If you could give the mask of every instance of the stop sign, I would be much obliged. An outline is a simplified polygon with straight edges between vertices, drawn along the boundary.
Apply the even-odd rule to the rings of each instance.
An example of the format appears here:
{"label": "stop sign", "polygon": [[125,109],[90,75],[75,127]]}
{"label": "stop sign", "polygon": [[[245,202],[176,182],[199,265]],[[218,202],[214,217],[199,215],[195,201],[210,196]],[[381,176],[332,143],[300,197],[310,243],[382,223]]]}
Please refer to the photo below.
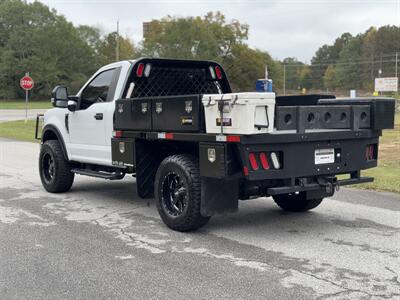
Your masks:
{"label": "stop sign", "polygon": [[27,90],[31,90],[33,88],[34,84],[34,83],[33,79],[29,76],[25,76],[20,79],[20,85],[22,89]]}

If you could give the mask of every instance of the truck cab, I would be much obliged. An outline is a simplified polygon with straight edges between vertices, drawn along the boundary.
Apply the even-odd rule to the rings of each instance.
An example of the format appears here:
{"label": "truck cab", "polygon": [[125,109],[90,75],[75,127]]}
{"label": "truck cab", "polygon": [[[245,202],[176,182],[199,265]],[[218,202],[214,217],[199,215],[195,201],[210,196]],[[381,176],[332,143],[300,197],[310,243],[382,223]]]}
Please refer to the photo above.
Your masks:
{"label": "truck cab", "polygon": [[[45,127],[43,133],[45,139],[47,130],[57,130],[62,138],[65,146],[66,154],[69,160],[98,165],[111,166],[111,140],[113,129],[113,119],[115,107],[115,100],[121,98],[125,81],[134,61],[123,61],[104,66],[97,71],[83,86],[72,100],[67,99],[59,101],[61,107],[57,107],[46,112],[44,116],[44,121]],[[58,87],[58,94],[62,93],[67,94],[66,87]],[[68,105],[68,101],[70,101],[69,108],[64,106]]]}

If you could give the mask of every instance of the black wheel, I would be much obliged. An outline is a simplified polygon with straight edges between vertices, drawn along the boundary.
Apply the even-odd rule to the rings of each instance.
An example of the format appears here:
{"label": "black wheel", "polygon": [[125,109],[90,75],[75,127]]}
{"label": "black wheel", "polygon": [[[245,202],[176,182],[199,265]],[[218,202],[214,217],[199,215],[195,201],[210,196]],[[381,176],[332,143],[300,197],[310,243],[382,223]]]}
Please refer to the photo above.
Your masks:
{"label": "black wheel", "polygon": [[39,158],[39,168],[40,176],[42,184],[47,191],[53,193],[59,193],[68,191],[71,187],[73,183],[74,177],[74,173],[71,172],[69,163],[65,160],[62,149],[58,140],[48,140],[42,145]]}
{"label": "black wheel", "polygon": [[197,229],[203,226],[209,221],[210,217],[204,217],[200,214],[201,194],[201,183],[199,175],[199,170],[198,161],[193,157],[189,155],[174,155],[164,159],[161,163],[156,174],[155,185],[155,193],[157,208],[161,218],[165,224],[173,230],[182,231],[188,231]]}
{"label": "black wheel", "polygon": [[306,199],[306,192],[299,192],[301,193],[285,194],[278,195],[272,196],[277,205],[285,211],[292,212],[304,212],[312,209],[318,206],[322,202],[323,198],[313,199]]}

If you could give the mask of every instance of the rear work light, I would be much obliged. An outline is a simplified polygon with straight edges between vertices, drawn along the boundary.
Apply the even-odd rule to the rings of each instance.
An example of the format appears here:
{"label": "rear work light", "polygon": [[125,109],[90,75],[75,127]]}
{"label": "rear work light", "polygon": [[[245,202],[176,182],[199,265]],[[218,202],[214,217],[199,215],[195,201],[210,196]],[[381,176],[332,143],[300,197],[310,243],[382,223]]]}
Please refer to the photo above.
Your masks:
{"label": "rear work light", "polygon": [[261,152],[259,156],[263,169],[267,170],[269,169],[269,165],[266,154],[263,152]]}
{"label": "rear work light", "polygon": [[219,66],[215,66],[215,71],[217,79],[220,79],[218,80],[222,79],[222,74],[221,70]]}
{"label": "rear work light", "polygon": [[275,152],[271,152],[271,154],[270,155],[273,166],[276,169],[280,169],[281,167],[280,162],[278,156]]}
{"label": "rear work light", "polygon": [[251,166],[253,170],[258,170],[259,168],[258,163],[256,157],[254,153],[250,153],[249,156],[249,161]]}
{"label": "rear work light", "polygon": [[146,65],[144,69],[144,75],[145,77],[149,77],[151,69],[151,64],[150,63],[146,64]]}
{"label": "rear work light", "polygon": [[209,68],[210,74],[212,79],[216,79],[216,75],[213,67],[211,65]]}
{"label": "rear work light", "polygon": [[142,77],[144,69],[144,64],[142,63],[140,63],[137,68],[136,73],[136,74],[138,77]]}

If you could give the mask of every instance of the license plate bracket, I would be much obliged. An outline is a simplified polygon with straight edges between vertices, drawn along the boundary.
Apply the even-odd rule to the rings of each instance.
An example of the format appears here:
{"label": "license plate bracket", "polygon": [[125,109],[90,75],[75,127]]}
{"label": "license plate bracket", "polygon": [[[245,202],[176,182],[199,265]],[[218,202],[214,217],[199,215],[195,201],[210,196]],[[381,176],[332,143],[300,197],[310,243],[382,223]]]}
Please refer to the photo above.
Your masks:
{"label": "license plate bracket", "polygon": [[334,163],[335,161],[335,149],[333,148],[326,148],[322,149],[316,149],[315,152],[314,157],[315,163],[316,165]]}

